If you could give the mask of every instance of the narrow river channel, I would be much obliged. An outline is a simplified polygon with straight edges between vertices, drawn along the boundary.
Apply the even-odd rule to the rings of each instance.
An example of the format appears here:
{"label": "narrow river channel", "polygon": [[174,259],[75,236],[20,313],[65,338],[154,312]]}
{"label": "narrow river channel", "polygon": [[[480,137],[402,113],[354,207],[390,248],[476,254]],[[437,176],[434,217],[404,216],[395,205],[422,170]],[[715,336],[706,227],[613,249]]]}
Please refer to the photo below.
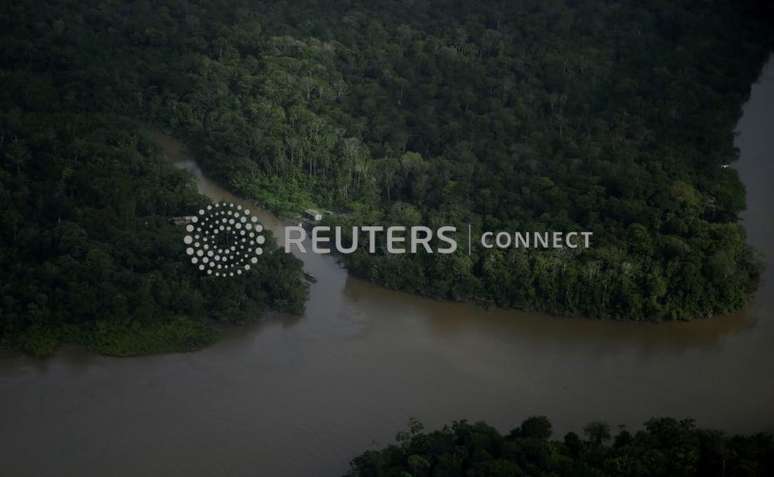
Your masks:
{"label": "narrow river channel", "polygon": [[[578,429],[590,420],[601,419],[635,428],[651,416],[695,417],[699,425],[737,432],[774,431],[774,146],[774,61],[769,63],[751,96],[738,127],[741,161],[736,165],[748,191],[748,210],[743,214],[750,242],[764,254],[768,268],[752,306],[737,315],[690,323],[650,324],[569,319],[512,311],[486,311],[470,305],[440,302],[386,290],[348,276],[331,257],[304,255],[304,269],[316,277],[304,317],[271,316],[254,325],[228,331],[225,339],[201,352],[122,359],[96,356],[80,350],[64,350],[46,361],[19,356],[0,356],[0,474],[12,476],[271,476],[341,476],[353,456],[371,446],[387,444],[413,415],[431,429],[455,419],[484,420],[506,431],[528,415],[549,415],[559,433]],[[168,157],[196,174],[200,190],[213,199],[238,200],[205,178],[175,140],[161,136]],[[275,231],[281,224],[276,218],[261,212],[264,223]]]}

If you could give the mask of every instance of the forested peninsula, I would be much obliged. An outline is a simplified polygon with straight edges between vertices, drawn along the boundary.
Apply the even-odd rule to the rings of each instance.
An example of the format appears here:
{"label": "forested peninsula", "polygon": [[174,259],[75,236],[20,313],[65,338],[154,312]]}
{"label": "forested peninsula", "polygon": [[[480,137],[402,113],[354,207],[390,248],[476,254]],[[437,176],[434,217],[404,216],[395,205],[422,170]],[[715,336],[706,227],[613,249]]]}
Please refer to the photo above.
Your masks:
{"label": "forested peninsula", "polygon": [[737,218],[744,205],[744,189],[731,165],[737,157],[732,135],[742,105],[772,46],[771,9],[764,1],[552,1],[401,1],[281,2],[177,0],[125,2],[105,0],[21,0],[0,7],[0,189],[0,342],[42,355],[64,342],[83,343],[105,353],[124,354],[195,348],[213,340],[209,319],[240,322],[265,307],[299,312],[305,296],[300,263],[288,256],[270,253],[250,279],[211,285],[181,258],[179,231],[166,219],[188,213],[202,203],[190,179],[160,161],[158,148],[141,132],[145,126],[164,129],[189,143],[206,173],[238,193],[288,216],[310,205],[336,211],[328,220],[341,224],[472,224],[476,230],[592,230],[596,244],[588,250],[474,250],[474,254],[400,256],[355,254],[344,261],[351,272],[383,285],[435,297],[598,318],[692,319],[740,309],[756,285],[759,267]]}

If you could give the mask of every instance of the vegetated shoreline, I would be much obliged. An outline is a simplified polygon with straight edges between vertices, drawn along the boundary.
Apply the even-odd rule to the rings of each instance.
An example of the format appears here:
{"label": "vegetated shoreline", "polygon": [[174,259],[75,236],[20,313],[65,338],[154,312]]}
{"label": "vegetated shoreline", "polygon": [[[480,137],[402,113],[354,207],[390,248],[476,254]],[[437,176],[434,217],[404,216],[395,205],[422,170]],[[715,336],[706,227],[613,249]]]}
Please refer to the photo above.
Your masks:
{"label": "vegetated shoreline", "polygon": [[585,475],[606,476],[634,475],[645,477],[706,476],[736,477],[766,476],[774,474],[774,437],[770,432],[747,435],[728,435],[720,431],[697,428],[692,419],[654,418],[646,422],[643,429],[632,431],[622,428],[614,435],[607,423],[599,421],[589,423],[583,430],[584,439],[575,432],[568,432],[562,440],[552,440],[552,425],[545,416],[529,417],[507,434],[502,434],[496,429],[482,422],[472,424],[464,420],[456,422],[428,433],[417,419],[410,420],[408,430],[397,433],[396,443],[380,449],[366,451],[353,459],[347,477],[362,477],[378,475],[408,475],[419,477],[440,475],[450,477],[474,475],[479,476],[551,475],[572,477]]}

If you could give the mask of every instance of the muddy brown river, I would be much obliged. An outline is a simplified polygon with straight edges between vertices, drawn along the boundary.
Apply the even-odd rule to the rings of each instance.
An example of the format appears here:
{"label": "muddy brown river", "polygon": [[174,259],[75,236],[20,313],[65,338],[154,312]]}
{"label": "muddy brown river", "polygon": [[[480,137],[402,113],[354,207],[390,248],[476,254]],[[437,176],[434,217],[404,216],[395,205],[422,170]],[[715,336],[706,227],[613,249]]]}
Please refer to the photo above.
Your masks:
{"label": "muddy brown river", "polygon": [[[45,361],[13,355],[0,357],[0,474],[11,477],[42,476],[337,476],[346,471],[350,458],[369,447],[386,445],[413,415],[431,429],[455,419],[485,420],[505,431],[529,415],[548,414],[558,433],[579,429],[590,420],[601,419],[635,428],[651,416],[694,417],[700,425],[733,432],[774,431],[774,145],[774,61],[769,63],[744,110],[737,141],[742,154],[737,167],[748,192],[748,210],[743,214],[750,242],[764,254],[768,269],[751,307],[736,315],[687,323],[653,324],[567,319],[513,311],[486,311],[470,305],[434,301],[387,290],[348,276],[331,256],[303,255],[305,270],[319,279],[311,287],[305,314],[300,317],[269,316],[255,325],[229,330],[222,341],[200,352],[123,359],[98,356],[70,348]],[[159,136],[170,158],[197,175],[200,190],[214,199],[238,200],[205,178],[172,138]],[[281,224],[276,218],[261,212],[265,224],[276,231]]]}

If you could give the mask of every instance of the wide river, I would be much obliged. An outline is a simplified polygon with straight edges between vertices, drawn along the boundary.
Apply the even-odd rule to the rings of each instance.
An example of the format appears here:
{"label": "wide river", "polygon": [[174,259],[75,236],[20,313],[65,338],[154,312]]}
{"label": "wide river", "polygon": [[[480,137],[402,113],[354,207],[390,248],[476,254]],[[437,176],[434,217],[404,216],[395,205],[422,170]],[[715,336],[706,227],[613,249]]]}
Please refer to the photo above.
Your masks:
{"label": "wide river", "polygon": [[[200,352],[121,359],[97,356],[81,350],[66,349],[47,361],[12,355],[0,358],[0,474],[11,477],[74,476],[337,476],[346,471],[350,459],[364,449],[389,443],[414,415],[431,429],[455,419],[484,420],[506,431],[531,414],[549,415],[558,433],[579,429],[590,420],[601,419],[635,428],[651,416],[695,417],[699,425],[735,432],[774,431],[774,160],[774,60],[770,62],[753,91],[737,130],[741,161],[736,165],[748,191],[748,211],[743,215],[750,242],[764,254],[768,268],[752,305],[738,315],[687,323],[652,324],[568,319],[511,311],[486,311],[469,305],[439,302],[383,289],[348,276],[331,257],[304,255],[304,269],[316,277],[303,317],[270,316],[255,325],[229,330],[224,340]],[[238,200],[202,176],[176,141],[160,135],[168,157],[197,174],[200,190],[214,199]],[[276,230],[281,224],[268,214],[260,213],[266,225]]]}

